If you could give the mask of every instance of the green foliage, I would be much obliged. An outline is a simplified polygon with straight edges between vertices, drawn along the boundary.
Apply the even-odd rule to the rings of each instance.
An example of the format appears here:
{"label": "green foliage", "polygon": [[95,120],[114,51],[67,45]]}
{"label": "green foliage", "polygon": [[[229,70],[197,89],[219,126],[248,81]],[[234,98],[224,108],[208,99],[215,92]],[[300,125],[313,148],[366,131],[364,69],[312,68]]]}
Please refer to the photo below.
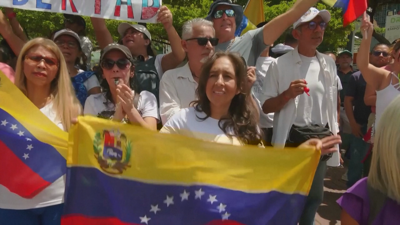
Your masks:
{"label": "green foliage", "polygon": [[[53,31],[63,28],[63,15],[61,14],[43,12],[20,10],[16,10],[18,19],[30,38],[42,36],[48,37]],[[183,22],[193,18],[204,18],[209,11],[209,7],[213,0],[200,0],[196,1],[188,0],[164,0],[163,3],[169,7],[173,14],[174,20],[174,26],[179,34],[181,34]],[[320,47],[321,52],[328,49],[334,50],[345,47],[348,41],[348,36],[354,28],[353,24],[343,28],[342,23],[342,15],[340,10],[330,8],[319,2],[316,8],[321,9],[328,9],[332,15],[332,19],[325,33],[325,38],[323,43]],[[265,17],[267,21],[272,19],[285,12],[294,4],[295,0],[284,1],[274,0],[264,1]],[[151,33],[154,40],[167,40],[167,36],[161,24],[147,24],[148,28]],[[112,20],[106,20],[106,25],[113,37],[114,41],[118,41],[119,37],[117,30],[118,24],[124,21]],[[97,43],[94,34],[92,24],[91,26],[90,18],[85,16],[87,27],[87,35],[95,45]],[[234,3],[245,6],[248,0],[234,0]],[[162,46],[156,44],[154,47],[159,51]],[[283,35],[276,43],[282,42],[284,37]]]}
{"label": "green foliage", "polygon": [[[354,31],[354,25],[352,24],[346,27],[343,27],[343,22],[342,17],[341,10],[334,8],[329,7],[322,3],[318,3],[316,7],[320,10],[324,9],[328,10],[331,14],[331,20],[325,32],[324,36],[324,40],[319,48],[320,52],[329,50],[334,51],[338,48],[342,48],[346,46],[348,41],[349,41],[348,37],[353,29]],[[295,1],[294,0],[290,1],[281,1],[280,4],[274,5],[265,5],[264,10],[265,8],[265,17],[266,21],[269,21],[283,13],[287,11],[293,5]],[[282,35],[277,41],[276,43],[282,43],[284,40],[284,35]]]}

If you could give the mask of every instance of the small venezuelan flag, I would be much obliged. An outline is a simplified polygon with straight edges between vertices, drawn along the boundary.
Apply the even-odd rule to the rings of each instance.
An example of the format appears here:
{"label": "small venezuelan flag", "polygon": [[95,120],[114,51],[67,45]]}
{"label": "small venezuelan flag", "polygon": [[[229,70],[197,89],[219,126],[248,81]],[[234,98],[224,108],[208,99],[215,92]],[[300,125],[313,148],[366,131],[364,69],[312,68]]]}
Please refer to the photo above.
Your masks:
{"label": "small venezuelan flag", "polygon": [[343,26],[346,26],[355,20],[359,17],[366,11],[368,7],[367,0],[322,0],[323,2],[332,7],[337,7],[342,9],[343,17]]}
{"label": "small venezuelan flag", "polygon": [[161,134],[130,125],[122,124],[93,117],[81,117],[70,132],[67,164],[67,182],[64,215],[62,221],[62,225],[128,225],[137,224],[160,225],[211,225],[226,224],[235,225],[296,224],[301,214],[312,183],[314,173],[319,162],[320,152],[312,149],[279,149],[229,145],[213,143],[170,134]]}
{"label": "small venezuelan flag", "polygon": [[250,30],[256,29],[257,27],[244,15],[243,14],[243,18],[241,23],[237,28],[235,32],[235,36],[237,37],[241,36]]}
{"label": "small venezuelan flag", "polygon": [[65,174],[66,170],[66,159],[68,134],[60,129],[41,112],[4,74],[0,72],[0,168],[0,184],[10,190],[9,191],[27,199],[33,198],[56,180]]}

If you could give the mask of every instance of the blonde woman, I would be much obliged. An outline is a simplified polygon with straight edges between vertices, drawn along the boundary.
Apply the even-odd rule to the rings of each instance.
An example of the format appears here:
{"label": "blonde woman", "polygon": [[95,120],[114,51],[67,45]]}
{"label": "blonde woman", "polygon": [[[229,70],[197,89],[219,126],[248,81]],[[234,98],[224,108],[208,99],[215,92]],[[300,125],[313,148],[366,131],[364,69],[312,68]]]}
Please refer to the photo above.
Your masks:
{"label": "blonde woman", "polygon": [[[63,55],[55,43],[50,40],[41,38],[37,38],[28,42],[21,50],[17,63],[15,77],[15,84],[40,111],[44,114],[61,129],[68,131],[71,126],[72,118],[76,118],[81,112],[80,104],[75,96]],[[62,212],[64,191],[65,187],[65,176],[58,179],[34,197],[30,199],[23,198],[11,192],[0,184],[0,224],[49,225],[59,225]]]}
{"label": "blonde woman", "polygon": [[400,133],[400,119],[400,97],[396,97],[382,114],[381,120],[377,128],[371,166],[368,178],[364,178],[359,181],[346,192],[338,201],[339,204],[342,208],[341,222],[346,225],[371,224],[371,225],[392,224],[397,224],[400,219],[400,141],[399,137]]}

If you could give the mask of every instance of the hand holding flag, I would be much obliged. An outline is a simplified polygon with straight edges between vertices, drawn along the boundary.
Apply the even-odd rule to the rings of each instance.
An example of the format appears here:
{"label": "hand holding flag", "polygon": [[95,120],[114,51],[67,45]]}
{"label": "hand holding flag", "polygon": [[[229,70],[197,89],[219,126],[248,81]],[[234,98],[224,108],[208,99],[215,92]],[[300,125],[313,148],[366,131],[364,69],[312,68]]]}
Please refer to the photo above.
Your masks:
{"label": "hand holding flag", "polygon": [[366,12],[363,15],[363,17],[362,24],[360,28],[363,35],[364,40],[369,39],[372,37],[373,31],[374,30],[373,25],[370,21],[370,19]]}
{"label": "hand holding flag", "polygon": [[359,17],[366,11],[368,7],[367,0],[322,0],[324,3],[332,7],[340,8],[342,9],[343,19],[343,26],[346,26],[355,20]]}

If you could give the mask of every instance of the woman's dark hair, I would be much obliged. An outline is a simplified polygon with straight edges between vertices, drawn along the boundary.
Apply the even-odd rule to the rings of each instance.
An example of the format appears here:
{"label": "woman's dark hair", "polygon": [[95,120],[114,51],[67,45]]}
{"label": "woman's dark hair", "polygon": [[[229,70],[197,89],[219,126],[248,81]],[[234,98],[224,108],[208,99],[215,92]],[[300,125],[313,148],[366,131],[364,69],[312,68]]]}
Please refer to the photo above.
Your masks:
{"label": "woman's dark hair", "polygon": [[217,59],[224,57],[228,58],[232,64],[235,72],[236,82],[238,90],[242,90],[239,94],[235,95],[231,102],[228,112],[228,114],[219,120],[219,126],[228,137],[237,137],[242,143],[246,144],[257,145],[261,143],[261,134],[258,125],[258,118],[257,111],[250,98],[250,95],[246,94],[242,91],[247,81],[247,67],[245,61],[237,53],[221,52],[216,52],[203,66],[199,81],[198,87],[196,91],[199,100],[194,101],[195,109],[198,112],[202,112],[207,115],[203,118],[198,117],[199,119],[204,120],[211,116],[211,108],[210,101],[207,96],[206,91],[207,82],[209,78],[210,72]]}
{"label": "woman's dark hair", "polygon": [[[103,103],[107,106],[110,102],[114,104],[116,103],[113,100],[109,85],[106,79],[103,78],[103,70],[101,67],[101,62],[99,63],[100,67],[98,75],[99,80],[101,80],[100,85],[102,89],[102,90],[105,94],[106,100],[107,101]],[[129,78],[129,86],[135,93],[139,94],[138,80],[137,82],[136,77],[137,76],[134,76]],[[131,60],[131,71],[134,71],[135,63],[135,62]],[[103,52],[102,50],[101,54],[101,56]]]}

